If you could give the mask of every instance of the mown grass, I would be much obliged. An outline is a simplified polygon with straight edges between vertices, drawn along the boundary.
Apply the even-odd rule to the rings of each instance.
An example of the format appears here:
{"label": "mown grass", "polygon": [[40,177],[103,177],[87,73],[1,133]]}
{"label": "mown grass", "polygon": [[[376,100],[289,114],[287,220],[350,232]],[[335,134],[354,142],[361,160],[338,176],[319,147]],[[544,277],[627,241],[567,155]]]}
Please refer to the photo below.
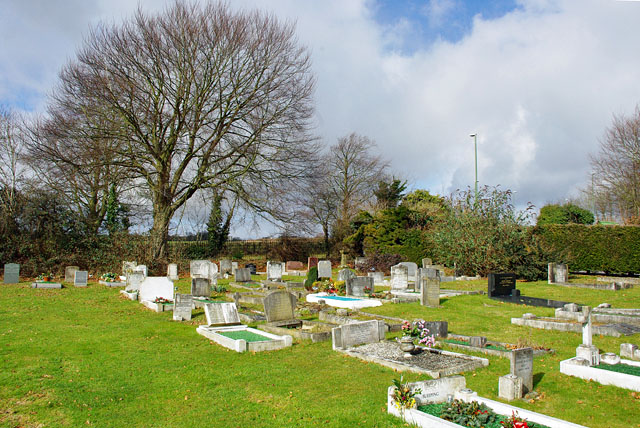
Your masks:
{"label": "mown grass", "polygon": [[[202,427],[363,426],[372,427],[405,426],[400,420],[386,414],[386,389],[397,374],[390,369],[344,356],[331,350],[331,343],[296,343],[293,347],[273,352],[239,354],[212,343],[196,333],[195,326],[205,322],[202,310],[196,311],[192,323],[172,322],[170,312],[155,313],[134,302],[121,298],[117,290],[93,283],[87,288],[66,288],[59,290],[31,289],[27,283],[0,286],[0,427],[69,427],[88,426],[111,427]],[[520,339],[555,349],[557,354],[534,359],[535,389],[542,397],[532,403],[521,401],[516,405],[592,427],[619,427],[640,426],[640,396],[630,391],[560,375],[559,361],[573,356],[581,338],[579,334],[537,330],[511,325],[509,319],[529,311],[542,316],[554,315],[552,309],[527,307],[496,302],[484,296],[474,295],[443,299],[439,309],[427,308],[416,304],[386,304],[370,312],[413,319],[448,320],[452,333],[486,336],[492,340],[514,343]],[[640,289],[618,291],[571,289],[538,283],[518,284],[523,294],[594,305],[606,301],[617,307],[637,307],[640,300]],[[484,396],[497,399],[498,377],[509,372],[508,359],[482,355],[490,360],[490,366],[466,374],[467,385]],[[597,337],[593,341],[604,352],[618,352],[620,343],[638,339]],[[179,292],[188,292],[188,279],[177,282]],[[404,378],[411,381],[428,378],[418,374],[405,374]]]}

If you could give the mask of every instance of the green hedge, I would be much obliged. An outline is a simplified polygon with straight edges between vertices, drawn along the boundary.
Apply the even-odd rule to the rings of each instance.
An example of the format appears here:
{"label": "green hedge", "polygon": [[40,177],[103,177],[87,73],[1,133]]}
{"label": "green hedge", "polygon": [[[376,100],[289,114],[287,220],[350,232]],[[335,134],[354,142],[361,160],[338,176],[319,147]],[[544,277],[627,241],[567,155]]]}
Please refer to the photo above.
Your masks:
{"label": "green hedge", "polygon": [[551,225],[537,226],[533,228],[533,234],[538,237],[538,242],[549,262],[563,262],[568,264],[570,270],[599,271],[610,273],[640,273],[640,227],[630,226],[603,226],[599,225],[591,226],[571,224],[569,225]]}

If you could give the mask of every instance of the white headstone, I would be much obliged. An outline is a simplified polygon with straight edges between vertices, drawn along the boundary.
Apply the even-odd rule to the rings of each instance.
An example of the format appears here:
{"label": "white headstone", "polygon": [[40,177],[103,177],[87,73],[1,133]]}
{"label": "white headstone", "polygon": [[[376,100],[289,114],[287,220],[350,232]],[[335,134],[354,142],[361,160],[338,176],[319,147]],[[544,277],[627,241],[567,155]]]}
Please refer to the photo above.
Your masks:
{"label": "white headstone", "polygon": [[134,269],[137,271],[143,272],[144,276],[147,277],[148,275],[148,270],[146,265],[139,265]]}
{"label": "white headstone", "polygon": [[416,263],[410,262],[400,262],[399,264],[404,266],[408,268],[407,269],[408,281],[413,282],[417,280],[418,267]]}
{"label": "white headstone", "polygon": [[331,278],[332,274],[331,265],[331,261],[327,260],[322,260],[318,262],[318,278]]}
{"label": "white headstone", "polygon": [[281,281],[284,271],[284,263],[279,262],[275,262],[267,261],[267,280],[272,281]]}
{"label": "white headstone", "polygon": [[406,290],[408,287],[408,270],[406,266],[399,264],[391,267],[391,288],[394,290]]}
{"label": "white headstone", "polygon": [[140,287],[140,284],[144,281],[145,277],[143,272],[134,271],[130,271],[126,277],[126,291],[138,291]]}
{"label": "white headstone", "polygon": [[178,265],[174,263],[172,263],[167,265],[167,277],[172,280],[174,280],[174,281],[179,279],[178,272]]}
{"label": "white headstone", "polygon": [[152,302],[159,297],[173,301],[174,299],[174,285],[172,281],[166,277],[146,277],[140,285],[139,296],[139,300]]}
{"label": "white headstone", "polygon": [[374,284],[375,285],[383,285],[384,283],[384,276],[383,272],[370,272],[366,275],[373,278]]}
{"label": "white headstone", "polygon": [[235,275],[236,268],[237,270],[239,266],[238,267],[238,262],[233,261],[232,264],[232,269],[231,274],[234,275]]}
{"label": "white headstone", "polygon": [[205,306],[205,314],[208,325],[213,326],[235,325],[239,325],[240,323],[239,315],[235,303],[207,303]]}

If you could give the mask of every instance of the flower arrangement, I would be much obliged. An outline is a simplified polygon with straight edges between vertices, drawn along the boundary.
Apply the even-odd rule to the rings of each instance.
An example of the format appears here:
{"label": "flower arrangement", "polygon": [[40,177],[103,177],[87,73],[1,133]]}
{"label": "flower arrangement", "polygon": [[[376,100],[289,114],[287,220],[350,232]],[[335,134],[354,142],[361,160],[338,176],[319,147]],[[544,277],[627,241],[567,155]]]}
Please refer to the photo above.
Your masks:
{"label": "flower arrangement", "polygon": [[42,281],[46,282],[51,281],[54,277],[54,275],[50,272],[48,273],[42,273],[37,277],[37,281]]}
{"label": "flower arrangement", "polygon": [[503,427],[504,428],[529,428],[526,419],[517,416],[517,412],[512,412],[512,416],[507,419],[503,421],[500,422]]}
{"label": "flower arrangement", "polygon": [[403,377],[401,376],[400,380],[394,378],[393,383],[395,387],[393,391],[393,397],[395,406],[401,411],[412,408],[416,406],[416,402],[414,397],[423,391],[419,388],[412,390],[407,383],[402,383]]}
{"label": "flower arrangement", "polygon": [[117,282],[118,278],[116,274],[111,272],[108,272],[101,275],[101,280],[107,282]]}
{"label": "flower arrangement", "polygon": [[165,304],[172,303],[172,301],[168,299],[161,297],[156,297],[153,303],[161,304]]}
{"label": "flower arrangement", "polygon": [[410,324],[408,321],[403,322],[402,326],[402,330],[405,335],[410,336],[414,338],[414,343],[422,345],[429,347],[433,347],[435,344],[435,339],[434,335],[429,335],[429,331],[424,320],[417,320]]}

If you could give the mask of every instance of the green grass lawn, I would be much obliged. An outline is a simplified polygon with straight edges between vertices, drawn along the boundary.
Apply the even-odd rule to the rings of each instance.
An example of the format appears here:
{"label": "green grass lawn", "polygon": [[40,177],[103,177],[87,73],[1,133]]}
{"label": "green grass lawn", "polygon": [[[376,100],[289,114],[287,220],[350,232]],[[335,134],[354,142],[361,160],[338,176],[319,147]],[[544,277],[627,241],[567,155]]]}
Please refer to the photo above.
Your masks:
{"label": "green grass lawn", "polygon": [[[393,370],[345,356],[331,350],[331,343],[296,343],[293,347],[273,352],[239,354],[213,343],[196,333],[195,326],[206,322],[202,310],[195,311],[192,322],[173,322],[170,312],[156,313],[120,296],[118,291],[92,282],[87,288],[31,289],[27,282],[16,285],[0,285],[0,427],[123,427],[197,427],[318,426],[337,427],[360,426],[374,427],[407,426],[398,419],[386,414],[386,389],[397,375]],[[491,340],[514,343],[521,340],[555,349],[557,354],[534,359],[534,381],[541,398],[531,403],[518,400],[516,405],[592,427],[621,427],[640,426],[640,395],[631,391],[568,377],[559,373],[559,361],[573,356],[581,338],[579,334],[537,330],[511,325],[509,318],[531,312],[545,316],[553,315],[553,309],[526,307],[493,301],[484,296],[476,295],[443,299],[439,309],[427,308],[416,304],[387,304],[369,311],[385,315],[432,320],[448,320],[452,333],[487,336]],[[618,291],[572,289],[539,283],[519,283],[522,294],[594,305],[606,301],[617,307],[640,307],[640,288]],[[482,355],[490,360],[490,366],[465,374],[468,386],[489,398],[497,399],[498,377],[509,372],[508,359]],[[620,342],[640,343],[638,338],[595,337],[593,342],[604,352],[619,352]],[[179,292],[189,292],[189,279],[177,281]],[[428,379],[424,375],[404,374],[406,381]]]}

